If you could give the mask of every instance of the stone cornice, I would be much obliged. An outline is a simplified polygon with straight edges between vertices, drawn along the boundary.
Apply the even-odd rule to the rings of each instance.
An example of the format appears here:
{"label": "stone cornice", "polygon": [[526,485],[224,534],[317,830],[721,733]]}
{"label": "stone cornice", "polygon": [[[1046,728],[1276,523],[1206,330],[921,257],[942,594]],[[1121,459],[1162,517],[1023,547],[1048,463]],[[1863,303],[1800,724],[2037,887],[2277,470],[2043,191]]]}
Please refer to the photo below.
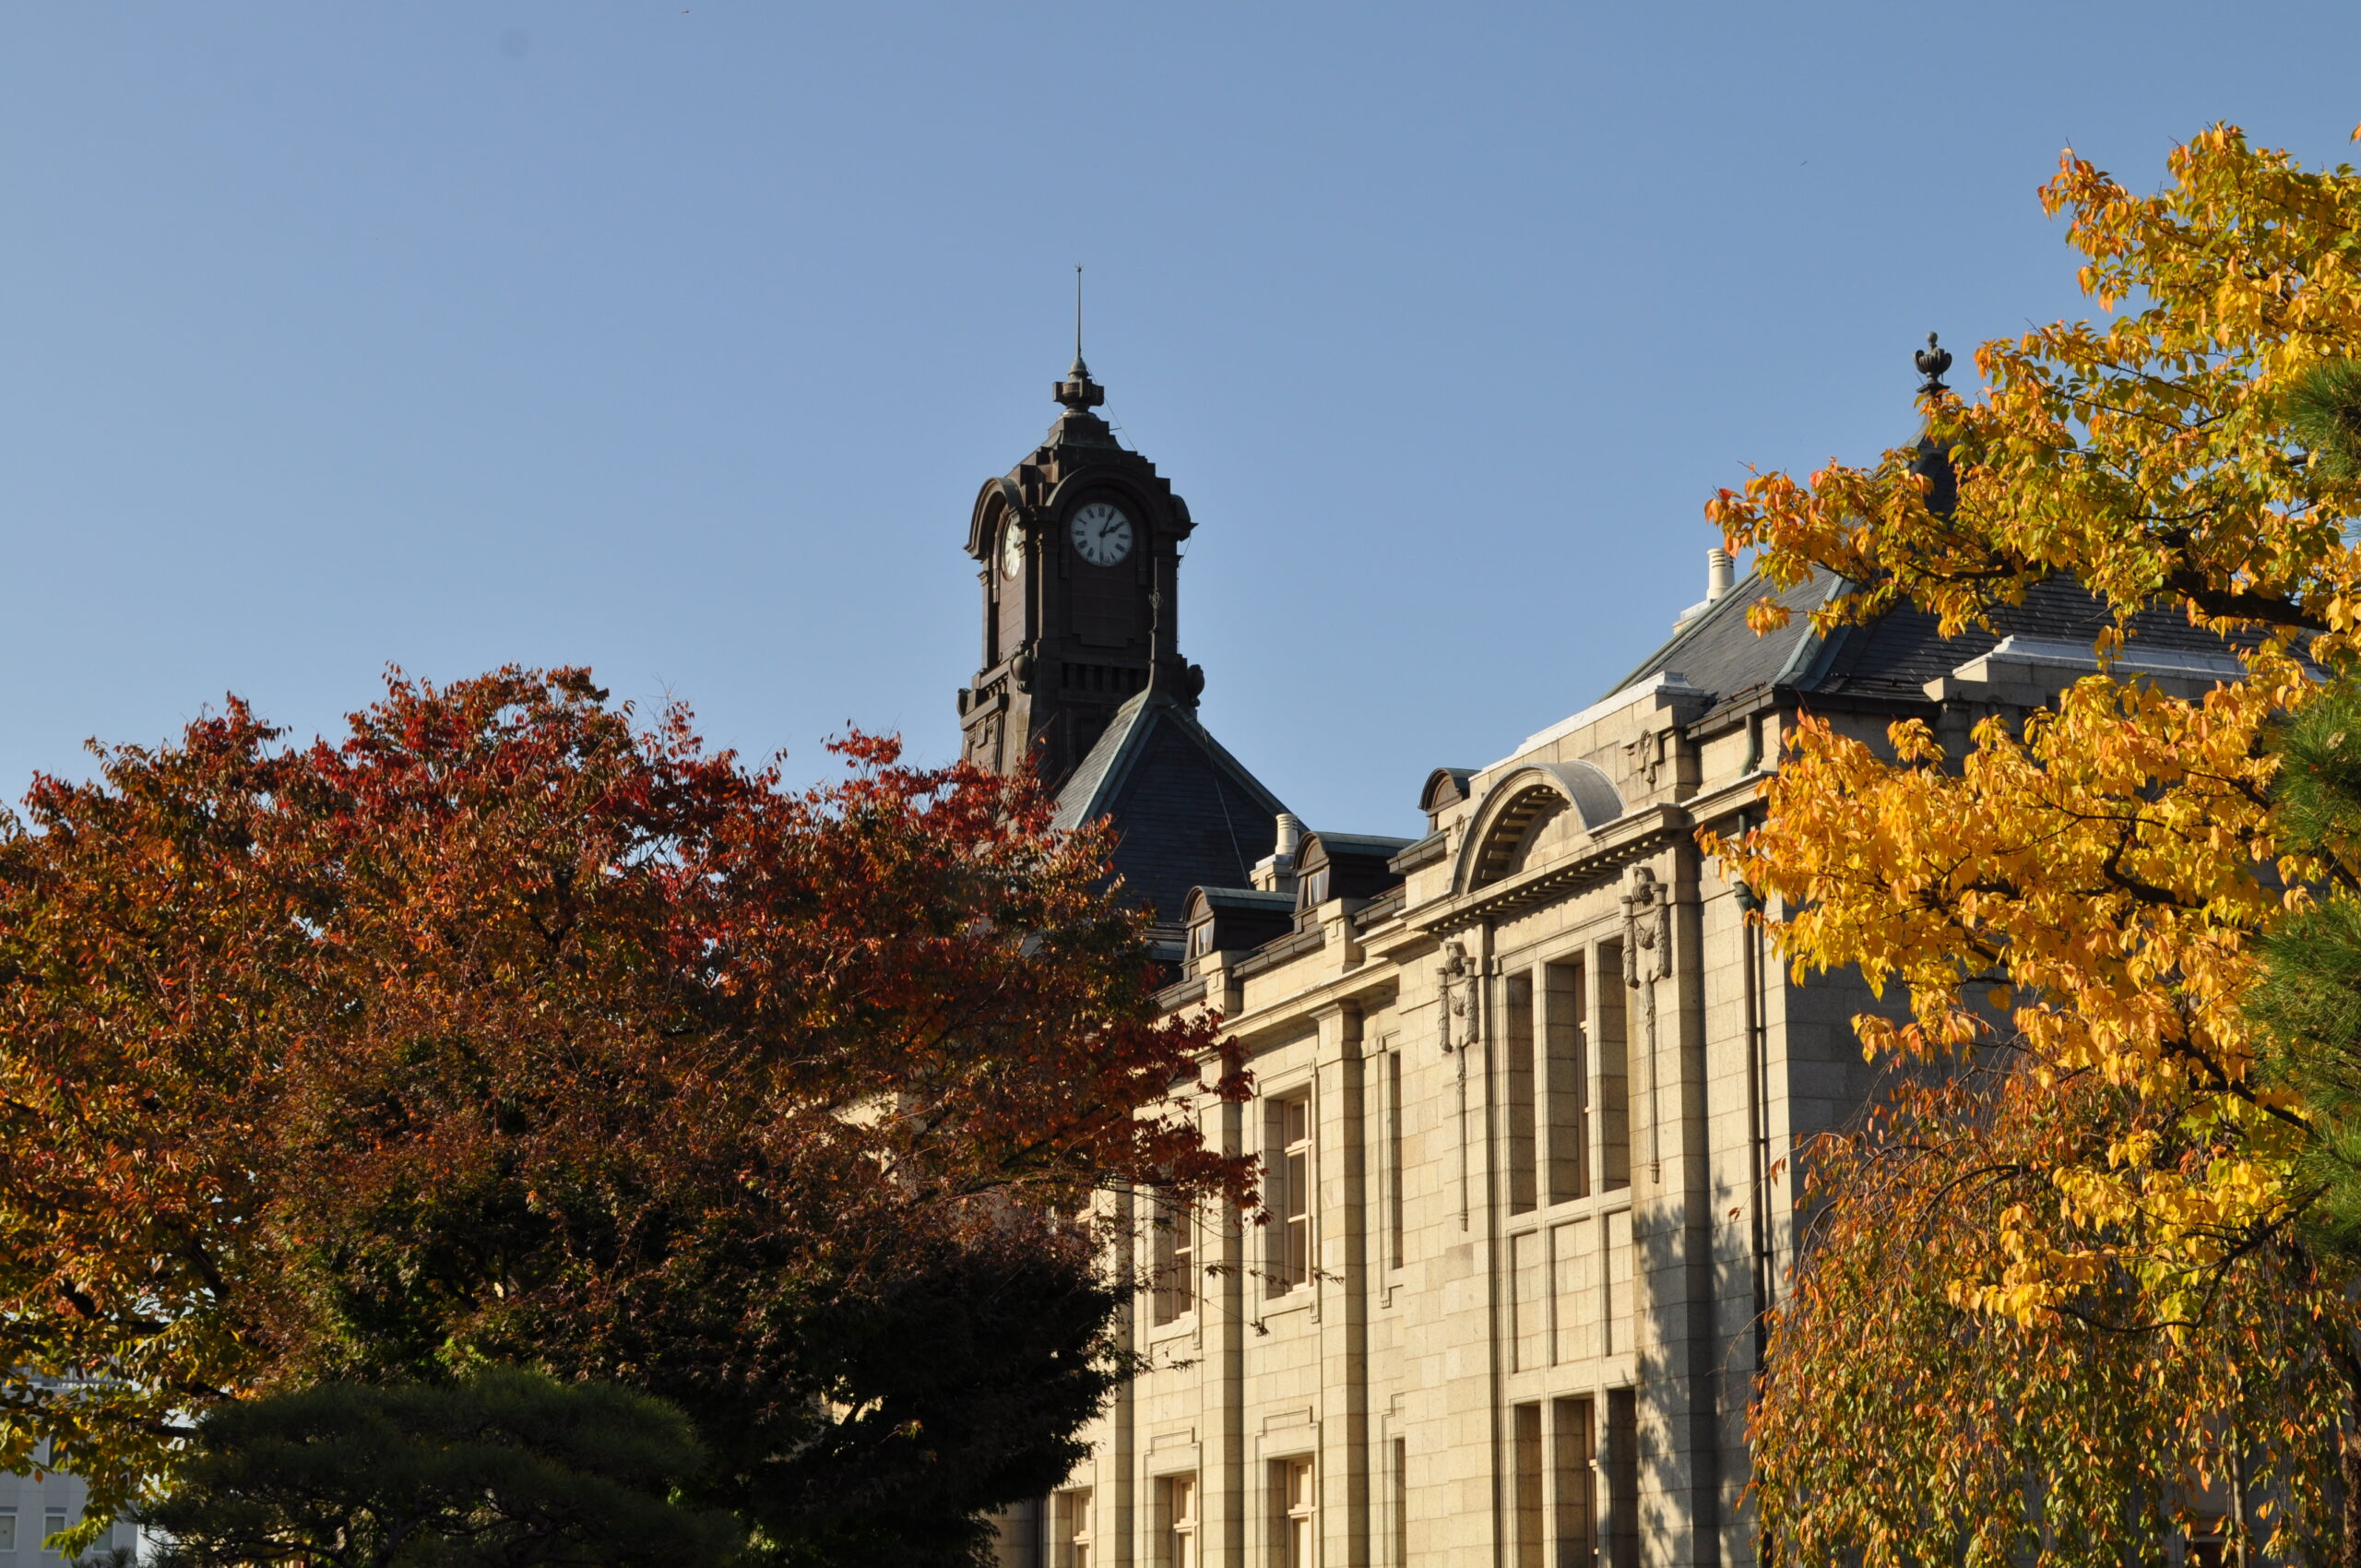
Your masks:
{"label": "stone cornice", "polygon": [[1696,826],[1696,817],[1684,806],[1661,804],[1636,811],[1601,826],[1580,853],[1457,896],[1405,910],[1405,921],[1425,932],[1440,934],[1515,912],[1535,904],[1561,897],[1613,877],[1625,866],[1687,837]]}
{"label": "stone cornice", "polygon": [[1362,1000],[1397,988],[1399,970],[1390,963],[1370,962],[1347,972],[1225,1020],[1222,1031],[1252,1045],[1257,1038],[1280,1033],[1299,1033],[1321,1010]]}

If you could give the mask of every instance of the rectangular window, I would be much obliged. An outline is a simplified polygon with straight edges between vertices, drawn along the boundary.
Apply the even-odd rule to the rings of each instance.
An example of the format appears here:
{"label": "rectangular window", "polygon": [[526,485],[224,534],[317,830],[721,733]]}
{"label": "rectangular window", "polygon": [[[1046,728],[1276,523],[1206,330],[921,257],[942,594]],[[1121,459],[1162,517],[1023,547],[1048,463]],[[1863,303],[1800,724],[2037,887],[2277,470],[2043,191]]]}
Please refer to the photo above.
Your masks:
{"label": "rectangular window", "polygon": [[1610,1390],[1606,1396],[1607,1414],[1601,1466],[1608,1503],[1602,1568],[1640,1568],[1637,1491],[1636,1396],[1631,1389]]}
{"label": "rectangular window", "polygon": [[1309,1093],[1270,1101],[1266,1134],[1270,1152],[1266,1160],[1271,1190],[1265,1194],[1272,1212],[1270,1241],[1271,1254],[1266,1294],[1275,1296],[1310,1285],[1312,1253],[1311,1227],[1312,1146]]}
{"label": "rectangular window", "polygon": [[1527,1213],[1536,1206],[1534,992],[1530,972],[1508,976],[1505,984],[1505,1099],[1509,1207],[1513,1214]]}
{"label": "rectangular window", "polygon": [[1601,977],[1601,983],[1591,988],[1597,1024],[1592,1034],[1596,1058],[1597,1088],[1593,1118],[1599,1156],[1601,1191],[1613,1192],[1630,1185],[1630,1140],[1625,988],[1622,977],[1622,943],[1601,944],[1592,973]]}
{"label": "rectangular window", "polygon": [[1394,1568],[1406,1568],[1408,1563],[1408,1517],[1406,1471],[1406,1441],[1397,1437],[1391,1443],[1393,1510]]}
{"label": "rectangular window", "polygon": [[1161,1547],[1156,1560],[1158,1568],[1199,1568],[1198,1541],[1198,1490],[1194,1474],[1160,1478],[1156,1485]]}
{"label": "rectangular window", "polygon": [[1315,1568],[1317,1543],[1316,1483],[1312,1460],[1307,1457],[1276,1461],[1268,1467],[1272,1503],[1272,1560],[1277,1568]]}
{"label": "rectangular window", "polygon": [[1542,1410],[1537,1403],[1513,1407],[1513,1510],[1510,1561],[1514,1568],[1545,1568],[1543,1479],[1544,1470]]}
{"label": "rectangular window", "polygon": [[1509,1246],[1510,1287],[1509,1290],[1511,1371],[1528,1371],[1544,1365],[1548,1306],[1540,1234],[1529,1231],[1512,1235]]}
{"label": "rectangular window", "polygon": [[1548,1200],[1554,1204],[1585,1196],[1589,1194],[1588,1106],[1588,1065],[1584,1041],[1584,974],[1579,960],[1547,965],[1543,1014],[1548,1136]]}
{"label": "rectangular window", "polygon": [[0,1513],[0,1551],[13,1551],[17,1550],[17,1517],[13,1511]]}
{"label": "rectangular window", "polygon": [[1386,1052],[1386,1121],[1385,1129],[1387,1255],[1390,1267],[1398,1269],[1405,1265],[1404,1235],[1404,1194],[1402,1057],[1398,1050]]}
{"label": "rectangular window", "polygon": [[1092,1552],[1093,1538],[1090,1525],[1091,1490],[1084,1487],[1055,1493],[1052,1515],[1052,1568],[1095,1568],[1096,1560]]}
{"label": "rectangular window", "polygon": [[[67,1515],[62,1511],[44,1514],[43,1535],[44,1540],[62,1532],[66,1528]],[[44,1546],[42,1553],[45,1556],[63,1556]]]}
{"label": "rectangular window", "polygon": [[1555,1568],[1594,1568],[1597,1548],[1593,1402],[1587,1398],[1560,1398],[1552,1402],[1555,1486]]}
{"label": "rectangular window", "polygon": [[1633,1257],[1631,1211],[1621,1210],[1604,1217],[1604,1300],[1601,1312],[1602,1354],[1627,1355],[1636,1350],[1632,1277]]}
{"label": "rectangular window", "polygon": [[1150,1253],[1154,1322],[1157,1326],[1171,1324],[1193,1310],[1193,1225],[1192,1210],[1186,1203],[1156,1202],[1150,1224]]}

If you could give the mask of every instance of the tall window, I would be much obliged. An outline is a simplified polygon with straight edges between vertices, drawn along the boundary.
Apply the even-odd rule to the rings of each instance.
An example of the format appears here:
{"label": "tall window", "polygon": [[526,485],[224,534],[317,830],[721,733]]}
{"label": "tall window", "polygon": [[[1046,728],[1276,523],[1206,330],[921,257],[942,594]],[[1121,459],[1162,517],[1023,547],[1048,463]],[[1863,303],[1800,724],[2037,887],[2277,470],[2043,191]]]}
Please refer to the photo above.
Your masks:
{"label": "tall window", "polygon": [[17,1549],[17,1519],[14,1510],[0,1514],[0,1552],[14,1552]]}
{"label": "tall window", "polygon": [[1586,1196],[1589,1191],[1588,1111],[1588,1069],[1584,1036],[1584,973],[1579,961],[1548,964],[1546,968],[1544,1020],[1548,1114],[1548,1201],[1556,1203]]}
{"label": "tall window", "polygon": [[1602,1556],[1604,1568],[1639,1568],[1640,1556],[1637,1523],[1637,1457],[1635,1391],[1630,1389],[1609,1390],[1606,1396],[1606,1420],[1598,1467],[1606,1485],[1608,1527],[1603,1531]]}
{"label": "tall window", "polygon": [[1312,1154],[1309,1093],[1271,1101],[1269,1124],[1271,1191],[1268,1194],[1274,1218],[1271,1266],[1266,1293],[1276,1296],[1309,1284],[1311,1275]]}
{"label": "tall window", "polygon": [[1557,1568],[1593,1568],[1597,1551],[1594,1405],[1588,1397],[1560,1398],[1552,1402],[1556,1480],[1555,1487]]}
{"label": "tall window", "polygon": [[1536,1206],[1534,998],[1533,980],[1529,972],[1508,976],[1505,987],[1505,1099],[1509,1206],[1512,1213],[1528,1212]]}
{"label": "tall window", "polygon": [[1513,1509],[1511,1561],[1515,1568],[1545,1568],[1543,1469],[1544,1465],[1541,1407],[1537,1404],[1521,1404],[1513,1408]]}
{"label": "tall window", "polygon": [[1307,1457],[1275,1462],[1270,1467],[1273,1504],[1273,1560],[1277,1568],[1315,1568],[1317,1538],[1316,1486],[1312,1459]]}
{"label": "tall window", "polygon": [[[66,1526],[66,1515],[63,1512],[52,1512],[44,1515],[43,1525],[44,1538],[61,1533]],[[61,1554],[53,1552],[44,1547],[41,1549],[41,1556],[53,1558]]]}
{"label": "tall window", "polygon": [[1057,1492],[1053,1500],[1052,1538],[1053,1568],[1096,1568],[1097,1560],[1093,1554],[1090,1518],[1091,1490],[1084,1488]]}
{"label": "tall window", "polygon": [[1154,1301],[1153,1317],[1156,1325],[1169,1324],[1193,1310],[1193,1227],[1191,1207],[1185,1203],[1159,1201],[1151,1226],[1150,1247]]}
{"label": "tall window", "polygon": [[1194,1474],[1163,1478],[1157,1481],[1158,1511],[1162,1520],[1162,1550],[1157,1560],[1159,1568],[1199,1568],[1198,1541],[1198,1490]]}
{"label": "tall window", "polygon": [[1406,1465],[1406,1441],[1397,1436],[1391,1443],[1394,1554],[1392,1560],[1396,1568],[1406,1568],[1409,1561],[1408,1547]]}
{"label": "tall window", "polygon": [[1628,1189],[1630,1136],[1625,993],[1622,979],[1622,944],[1615,942],[1601,944],[1590,972],[1602,980],[1592,991],[1598,1024],[1595,1044],[1598,1096],[1593,1111],[1603,1192]]}
{"label": "tall window", "polygon": [[1397,1269],[1404,1266],[1403,1120],[1402,1059],[1399,1050],[1386,1052],[1385,1187],[1387,1250],[1388,1265]]}

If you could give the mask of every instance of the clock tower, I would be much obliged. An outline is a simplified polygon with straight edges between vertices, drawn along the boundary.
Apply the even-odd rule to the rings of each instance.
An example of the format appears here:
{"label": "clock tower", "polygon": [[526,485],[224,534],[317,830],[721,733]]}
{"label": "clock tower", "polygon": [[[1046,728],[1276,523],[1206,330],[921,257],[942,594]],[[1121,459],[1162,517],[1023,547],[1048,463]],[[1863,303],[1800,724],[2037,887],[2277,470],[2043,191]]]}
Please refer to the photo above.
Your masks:
{"label": "clock tower", "polygon": [[1005,475],[985,481],[973,507],[966,550],[981,566],[982,652],[974,683],[959,692],[964,757],[1005,772],[1030,755],[1052,791],[1068,780],[1126,703],[1151,691],[1192,712],[1204,677],[1177,652],[1177,574],[1180,547],[1193,528],[1186,505],[1146,458],[1122,446],[1096,410],[1105,399],[1078,351],[1067,375],[1052,391],[1062,410],[1041,445]]}

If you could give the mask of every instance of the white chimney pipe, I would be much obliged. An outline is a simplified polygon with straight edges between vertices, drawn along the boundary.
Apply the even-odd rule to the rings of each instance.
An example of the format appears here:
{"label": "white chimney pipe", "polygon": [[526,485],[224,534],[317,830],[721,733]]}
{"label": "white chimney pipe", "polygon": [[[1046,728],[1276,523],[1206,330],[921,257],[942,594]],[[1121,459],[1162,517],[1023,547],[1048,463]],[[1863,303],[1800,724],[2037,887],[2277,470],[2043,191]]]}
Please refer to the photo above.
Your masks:
{"label": "white chimney pipe", "polygon": [[1275,850],[1277,855],[1292,860],[1300,843],[1303,828],[1301,822],[1294,814],[1283,812],[1276,815],[1276,839]]}
{"label": "white chimney pipe", "polygon": [[1248,877],[1252,887],[1269,892],[1294,893],[1296,888],[1295,861],[1304,833],[1302,822],[1292,814],[1282,812],[1275,818],[1275,840],[1273,853],[1252,867]]}
{"label": "white chimney pipe", "polygon": [[1722,548],[1714,547],[1708,552],[1709,574],[1707,603],[1714,602],[1730,592],[1734,585],[1733,560],[1729,553]]}

